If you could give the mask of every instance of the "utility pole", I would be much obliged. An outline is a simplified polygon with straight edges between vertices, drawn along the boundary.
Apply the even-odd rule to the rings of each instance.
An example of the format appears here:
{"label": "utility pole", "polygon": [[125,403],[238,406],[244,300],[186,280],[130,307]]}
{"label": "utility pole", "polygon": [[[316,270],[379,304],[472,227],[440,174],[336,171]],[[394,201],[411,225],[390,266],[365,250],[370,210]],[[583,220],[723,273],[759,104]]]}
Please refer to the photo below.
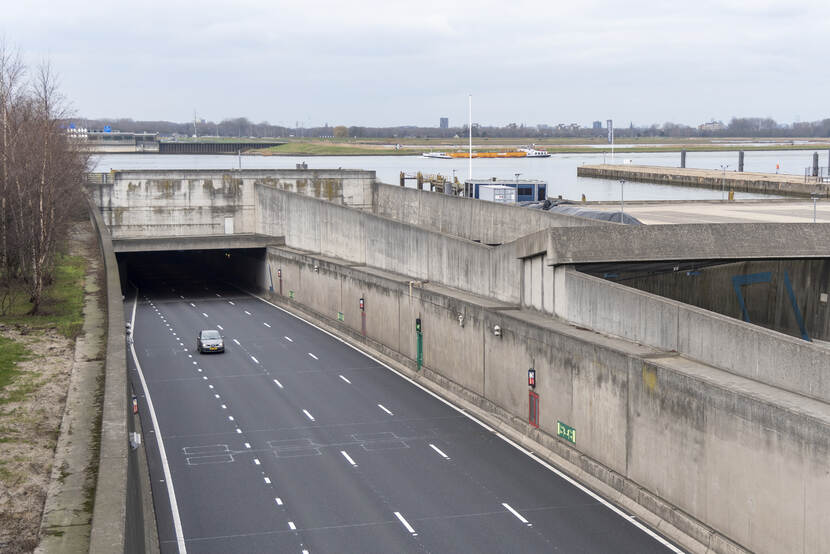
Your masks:
{"label": "utility pole", "polygon": [[722,201],[726,200],[725,199],[725,170],[730,166],[727,164],[721,164],[722,174]]}

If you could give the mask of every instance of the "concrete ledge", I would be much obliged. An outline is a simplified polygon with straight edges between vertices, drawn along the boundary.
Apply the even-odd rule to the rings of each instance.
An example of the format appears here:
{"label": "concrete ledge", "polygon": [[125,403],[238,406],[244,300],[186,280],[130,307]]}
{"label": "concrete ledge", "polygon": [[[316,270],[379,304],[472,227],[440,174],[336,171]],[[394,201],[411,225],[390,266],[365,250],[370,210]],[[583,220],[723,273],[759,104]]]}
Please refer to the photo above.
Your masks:
{"label": "concrete ledge", "polygon": [[231,235],[187,236],[138,237],[134,238],[126,237],[120,237],[111,241],[114,252],[119,253],[128,252],[170,251],[189,250],[217,250],[251,248],[262,248],[272,245],[281,245],[285,243],[284,238],[253,234],[235,234]]}

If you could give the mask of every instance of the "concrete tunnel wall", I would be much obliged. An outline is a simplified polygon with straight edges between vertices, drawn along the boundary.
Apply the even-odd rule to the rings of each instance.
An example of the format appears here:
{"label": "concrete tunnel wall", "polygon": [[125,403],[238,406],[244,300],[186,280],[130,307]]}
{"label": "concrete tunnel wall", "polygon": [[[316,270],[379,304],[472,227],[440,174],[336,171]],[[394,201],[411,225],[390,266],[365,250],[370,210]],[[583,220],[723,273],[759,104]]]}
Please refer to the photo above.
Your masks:
{"label": "concrete tunnel wall", "polygon": [[826,348],[755,325],[578,272],[561,266],[555,270],[565,278],[556,291],[558,302],[557,315],[572,323],[671,352],[678,352],[693,359],[769,385],[830,403],[830,353]]}
{"label": "concrete tunnel wall", "polygon": [[[385,278],[306,254],[269,247],[266,262],[283,273],[283,295],[271,294],[272,299],[311,313],[339,331],[415,369],[416,345],[414,319],[421,317],[424,333],[424,369],[420,376],[469,401],[661,517],[717,552],[736,551],[727,537],[755,552],[820,552],[830,550],[830,481],[825,464],[830,451],[830,422],[798,408],[773,402],[765,393],[746,387],[727,388],[694,370],[701,365],[688,361],[688,372],[653,356],[653,350],[541,319],[539,324],[433,291],[414,288],[411,297],[406,279]],[[528,424],[527,367],[536,368],[541,419],[538,430]],[[572,446],[556,436],[558,420],[576,429],[577,443]],[[359,297],[366,300],[366,337],[362,335]],[[498,338],[491,331],[496,323],[504,329]],[[464,315],[464,326],[458,324],[458,314]],[[680,360],[668,352],[666,360]]]}
{"label": "concrete tunnel wall", "polygon": [[317,253],[409,276],[410,279],[434,281],[462,290],[516,304],[520,301],[521,290],[516,286],[521,277],[521,262],[516,258],[511,244],[495,247],[491,247],[430,230],[417,227],[356,209],[320,201],[261,184],[257,189],[258,220],[257,233],[285,237],[286,246]]}

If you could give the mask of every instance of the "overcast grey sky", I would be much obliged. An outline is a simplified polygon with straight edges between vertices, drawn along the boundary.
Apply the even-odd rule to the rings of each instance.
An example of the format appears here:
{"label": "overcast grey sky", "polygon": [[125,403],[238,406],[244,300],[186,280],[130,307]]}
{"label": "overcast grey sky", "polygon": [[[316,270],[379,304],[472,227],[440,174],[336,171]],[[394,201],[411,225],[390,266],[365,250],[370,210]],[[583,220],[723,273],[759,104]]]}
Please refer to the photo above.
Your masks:
{"label": "overcast grey sky", "polygon": [[449,116],[451,126],[466,123],[467,93],[473,94],[474,121],[484,124],[589,122],[613,117],[616,126],[672,122],[692,124],[735,116],[773,117],[780,122],[809,121],[830,117],[830,70],[830,4],[827,0],[669,1],[614,0],[550,1],[423,1],[417,2],[345,0],[268,1],[42,0],[3,3],[0,34],[32,64],[47,56],[60,75],[62,88],[79,116],[187,121],[196,113],[209,121],[241,116],[282,125],[389,125],[408,124],[437,126],[439,116]]}

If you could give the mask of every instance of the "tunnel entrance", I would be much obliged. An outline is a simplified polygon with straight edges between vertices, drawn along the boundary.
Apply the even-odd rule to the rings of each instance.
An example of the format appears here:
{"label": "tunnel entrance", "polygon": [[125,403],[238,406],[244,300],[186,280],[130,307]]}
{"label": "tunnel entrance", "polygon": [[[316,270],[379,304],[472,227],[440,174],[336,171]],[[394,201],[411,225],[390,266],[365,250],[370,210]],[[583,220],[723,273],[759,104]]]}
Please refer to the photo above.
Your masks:
{"label": "tunnel entrance", "polygon": [[167,296],[173,294],[188,294],[192,297],[207,289],[212,291],[221,290],[238,293],[240,289],[250,291],[259,291],[268,288],[268,270],[265,262],[266,248],[244,248],[242,249],[231,249],[137,252],[124,252],[116,254],[121,280],[122,293],[126,295],[136,287],[160,296]]}

